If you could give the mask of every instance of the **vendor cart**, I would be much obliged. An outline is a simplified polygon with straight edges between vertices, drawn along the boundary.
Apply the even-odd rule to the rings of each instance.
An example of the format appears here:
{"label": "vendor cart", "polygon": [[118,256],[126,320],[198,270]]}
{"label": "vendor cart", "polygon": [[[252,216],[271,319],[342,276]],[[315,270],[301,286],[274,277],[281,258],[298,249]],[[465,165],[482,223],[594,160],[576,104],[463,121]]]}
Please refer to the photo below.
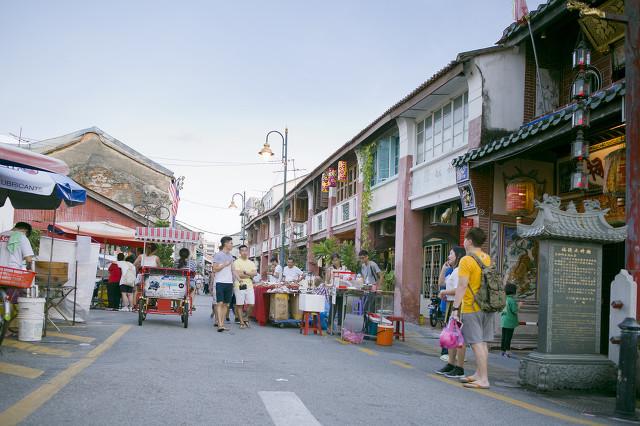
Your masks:
{"label": "vendor cart", "polygon": [[33,284],[35,273],[30,271],[0,266],[0,303],[2,310],[0,313],[0,343],[1,345],[9,324],[12,319],[12,304],[17,298],[16,291],[22,289],[29,289]]}
{"label": "vendor cart", "polygon": [[[143,267],[140,272],[136,303],[138,314],[138,325],[141,326],[148,314],[169,315],[179,315],[185,329],[188,327],[188,320],[193,311],[193,304],[190,292],[191,277],[195,274],[185,269],[158,268],[152,267]],[[146,253],[146,243],[177,244],[197,244],[200,240],[200,233],[169,228],[159,228],[137,227],[135,236],[136,240],[143,241]]]}

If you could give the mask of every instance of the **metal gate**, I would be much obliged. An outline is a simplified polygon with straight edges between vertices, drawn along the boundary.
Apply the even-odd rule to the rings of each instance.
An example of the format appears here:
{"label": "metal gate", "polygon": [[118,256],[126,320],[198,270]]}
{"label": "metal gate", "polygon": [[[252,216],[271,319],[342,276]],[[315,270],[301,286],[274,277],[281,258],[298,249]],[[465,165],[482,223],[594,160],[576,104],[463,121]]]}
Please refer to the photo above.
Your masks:
{"label": "metal gate", "polygon": [[429,241],[423,248],[423,282],[421,296],[421,302],[420,311],[424,316],[428,310],[428,306],[431,302],[431,298],[439,292],[438,278],[444,260],[449,250],[448,248],[449,244],[444,240],[439,239]]}

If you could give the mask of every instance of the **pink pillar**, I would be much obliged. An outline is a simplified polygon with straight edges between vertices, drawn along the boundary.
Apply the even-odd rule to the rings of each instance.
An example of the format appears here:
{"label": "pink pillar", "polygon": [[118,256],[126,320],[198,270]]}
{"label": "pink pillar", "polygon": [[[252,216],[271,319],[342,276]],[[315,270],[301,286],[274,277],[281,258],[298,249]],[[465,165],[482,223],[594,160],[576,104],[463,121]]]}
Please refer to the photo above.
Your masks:
{"label": "pink pillar", "polygon": [[362,227],[362,210],[361,212],[362,204],[362,198],[363,184],[360,180],[356,184],[356,206],[357,206],[355,238],[355,248],[356,254],[360,251],[362,243],[361,239]]}
{"label": "pink pillar", "polygon": [[307,232],[307,242],[306,240],[307,254],[306,269],[308,272],[317,273],[314,269],[315,261],[312,251],[313,240],[312,236],[313,224],[313,219],[314,211],[311,207],[308,212],[308,219],[306,224]]}
{"label": "pink pillar", "polygon": [[336,204],[336,193],[335,188],[330,188],[329,193],[327,213],[327,237],[329,238],[333,236],[333,208]]}
{"label": "pink pillar", "polygon": [[407,321],[417,322],[420,309],[420,297],[422,284],[421,267],[422,258],[421,254],[423,229],[422,228],[422,213],[411,210],[411,204],[409,200],[412,156],[409,155],[399,158],[398,186],[397,193],[396,220],[395,263],[395,273],[396,277],[394,303],[394,310],[396,315],[403,315]]}

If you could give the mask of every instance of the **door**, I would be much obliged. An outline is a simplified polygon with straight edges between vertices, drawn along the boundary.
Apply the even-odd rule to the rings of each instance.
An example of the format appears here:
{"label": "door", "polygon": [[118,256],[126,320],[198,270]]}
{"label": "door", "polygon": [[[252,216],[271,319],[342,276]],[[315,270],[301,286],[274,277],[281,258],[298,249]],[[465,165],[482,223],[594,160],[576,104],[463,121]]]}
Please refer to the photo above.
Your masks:
{"label": "door", "polygon": [[434,239],[427,242],[423,248],[423,277],[420,308],[420,313],[428,317],[428,307],[431,302],[431,297],[436,296],[439,290],[438,280],[440,271],[448,251],[448,244],[445,240],[439,239]]}

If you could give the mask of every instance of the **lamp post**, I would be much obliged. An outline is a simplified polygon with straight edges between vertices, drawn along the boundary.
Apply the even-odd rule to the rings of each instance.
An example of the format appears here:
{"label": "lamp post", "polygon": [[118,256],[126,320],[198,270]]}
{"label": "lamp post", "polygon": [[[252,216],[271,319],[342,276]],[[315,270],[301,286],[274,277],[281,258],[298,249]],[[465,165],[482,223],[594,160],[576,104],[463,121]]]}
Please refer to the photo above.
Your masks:
{"label": "lamp post", "polygon": [[231,202],[229,206],[230,209],[234,209],[238,208],[234,201],[235,197],[240,196],[242,200],[242,209],[240,214],[241,218],[241,238],[242,244],[245,244],[245,214],[246,214],[245,210],[246,194],[244,190],[242,193],[234,193],[232,196]]}
{"label": "lamp post", "polygon": [[287,196],[287,170],[288,160],[287,156],[288,144],[288,129],[285,128],[284,136],[280,131],[273,130],[267,133],[263,147],[258,153],[263,159],[267,160],[271,158],[274,154],[270,147],[268,140],[271,134],[275,133],[281,136],[283,142],[282,151],[282,160],[284,167],[283,198],[281,209],[281,225],[280,258],[280,264],[283,268],[285,264],[285,217],[287,201],[286,194]]}

